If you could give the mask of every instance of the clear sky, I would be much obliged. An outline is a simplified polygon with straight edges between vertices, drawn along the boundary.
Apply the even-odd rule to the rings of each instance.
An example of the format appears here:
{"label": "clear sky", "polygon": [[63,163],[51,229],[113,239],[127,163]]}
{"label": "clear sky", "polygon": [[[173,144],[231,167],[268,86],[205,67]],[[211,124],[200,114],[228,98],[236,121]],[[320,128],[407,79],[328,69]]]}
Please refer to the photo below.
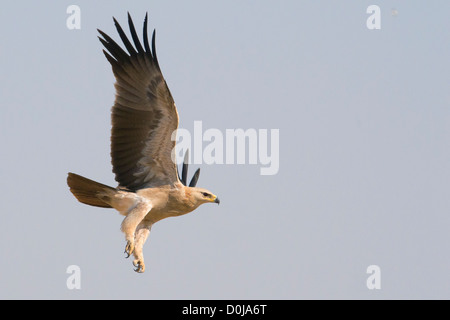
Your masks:
{"label": "clear sky", "polygon": [[[449,1],[160,1],[9,1],[0,12],[1,177],[0,298],[123,299],[294,299],[312,298],[367,299],[450,298],[450,43]],[[112,19],[114,15],[125,29],[128,10],[140,31],[146,11],[149,15],[149,30],[157,29],[157,51],[160,65],[179,110],[180,126],[193,133],[194,121],[202,121],[203,129],[270,129],[279,129],[279,172],[274,175],[260,175],[260,164],[200,164],[191,166],[191,175],[198,166],[202,169],[198,186],[208,188],[221,198],[221,206],[205,205],[185,216],[167,219],[155,224],[144,249],[146,273],[137,275],[123,253],[125,241],[120,229],[122,218],[116,211],[78,204],[66,185],[67,172],[73,172],[116,187],[109,156],[110,109],[114,101],[114,77],[97,38],[97,27],[119,41]],[[66,8],[74,3],[81,8],[81,30],[68,30]],[[66,283],[69,265],[78,265],[81,271],[81,289],[68,290]],[[368,5],[379,5],[381,30],[369,30],[366,25]],[[372,265],[380,266],[381,289],[368,290],[366,269]]]}

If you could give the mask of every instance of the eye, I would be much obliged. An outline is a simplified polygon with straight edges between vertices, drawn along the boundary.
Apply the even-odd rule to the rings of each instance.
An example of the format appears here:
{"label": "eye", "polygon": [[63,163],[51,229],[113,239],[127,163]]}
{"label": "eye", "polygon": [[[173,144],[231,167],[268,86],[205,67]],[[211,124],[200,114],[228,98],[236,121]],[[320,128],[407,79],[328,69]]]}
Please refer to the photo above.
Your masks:
{"label": "eye", "polygon": [[205,197],[209,197],[210,195],[208,193],[204,192],[202,192],[202,195]]}

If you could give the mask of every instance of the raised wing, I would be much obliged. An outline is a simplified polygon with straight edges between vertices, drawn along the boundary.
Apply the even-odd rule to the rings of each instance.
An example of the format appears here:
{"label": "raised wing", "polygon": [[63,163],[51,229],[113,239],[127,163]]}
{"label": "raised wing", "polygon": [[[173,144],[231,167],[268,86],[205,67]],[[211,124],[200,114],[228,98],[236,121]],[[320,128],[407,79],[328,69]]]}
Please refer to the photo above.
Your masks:
{"label": "raised wing", "polygon": [[[188,164],[189,166],[189,149],[187,149],[185,155],[182,167],[182,176],[180,177],[181,176],[178,177],[180,181],[183,185],[187,186]],[[198,181],[199,176],[200,172],[200,168],[198,168],[194,174],[189,184],[189,187],[195,187]],[[179,171],[178,174],[179,176]]]}
{"label": "raised wing", "polygon": [[118,44],[102,31],[98,30],[103,38],[98,37],[107,51],[103,50],[106,57],[111,64],[116,80],[116,97],[112,112],[111,153],[113,171],[119,186],[132,190],[164,185],[172,185],[179,181],[177,174],[176,164],[172,161],[171,154],[176,142],[171,140],[171,136],[178,126],[178,115],[174,101],[158,64],[155,47],[155,31],[152,37],[152,49],[150,49],[147,32],[147,14],[145,17],[143,29],[143,48],[140,42],[131,18],[128,13],[128,22],[134,46],[130,42],[118,22],[113,18],[118,33],[127,51],[123,50]]}

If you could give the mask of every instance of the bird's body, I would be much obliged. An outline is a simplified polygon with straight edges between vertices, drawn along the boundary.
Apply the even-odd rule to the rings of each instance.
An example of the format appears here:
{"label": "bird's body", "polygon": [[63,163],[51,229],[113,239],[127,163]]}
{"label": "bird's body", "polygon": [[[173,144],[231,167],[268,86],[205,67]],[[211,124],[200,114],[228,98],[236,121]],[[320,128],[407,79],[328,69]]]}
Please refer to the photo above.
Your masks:
{"label": "bird's body", "polygon": [[135,47],[131,44],[119,24],[114,20],[118,32],[128,52],[124,51],[118,44],[102,31],[98,30],[103,38],[98,38],[109,52],[103,51],[111,65],[116,79],[116,100],[112,109],[111,152],[113,171],[119,184],[118,188],[113,188],[70,172],[67,179],[70,190],[80,202],[93,206],[116,209],[119,213],[125,216],[121,226],[127,242],[125,252],[135,257],[134,264],[137,272],[144,272],[145,268],[142,250],[153,224],[165,218],[183,215],[194,210],[203,203],[219,203],[218,198],[208,190],[195,187],[198,179],[199,169],[195,174],[190,184],[186,187],[187,164],[185,160],[181,181],[178,173],[176,163],[172,160],[175,143],[171,138],[178,125],[178,114],[172,96],[162,75],[156,56],[154,32],[152,40],[152,50],[149,45],[147,34],[147,15],[144,21],[144,48],[140,42],[129,14],[128,22]]}
{"label": "bird's body", "polygon": [[155,223],[165,218],[178,216],[186,214],[196,209],[200,204],[210,202],[198,200],[191,194],[201,188],[189,188],[180,183],[173,187],[165,186],[141,189],[134,192],[119,190],[114,193],[105,192],[104,194],[99,193],[98,197],[102,198],[121,214],[126,216],[137,203],[145,201],[147,199],[151,199],[151,209],[143,220],[151,223]]}

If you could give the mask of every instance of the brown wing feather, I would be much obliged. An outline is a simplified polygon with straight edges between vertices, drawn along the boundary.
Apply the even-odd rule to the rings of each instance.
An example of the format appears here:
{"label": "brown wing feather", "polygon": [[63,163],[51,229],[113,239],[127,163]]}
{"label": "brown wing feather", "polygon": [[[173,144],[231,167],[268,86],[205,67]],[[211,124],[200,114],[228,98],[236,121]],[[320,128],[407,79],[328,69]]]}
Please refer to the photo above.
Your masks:
{"label": "brown wing feather", "polygon": [[135,44],[134,48],[115,19],[114,20],[117,30],[128,52],[124,51],[118,44],[107,35],[99,30],[103,38],[98,37],[108,52],[104,51],[105,56],[111,64],[116,80],[116,97],[112,112],[111,152],[113,171],[120,186],[133,190],[155,186],[172,185],[178,181],[176,165],[172,161],[171,154],[176,142],[171,140],[171,136],[178,126],[178,114],[171,94],[160,70],[155,51],[155,32],[152,39],[153,51],[149,48],[147,36],[147,14],[144,21],[144,49],[140,43],[130,16],[128,14],[128,21],[132,38]]}

